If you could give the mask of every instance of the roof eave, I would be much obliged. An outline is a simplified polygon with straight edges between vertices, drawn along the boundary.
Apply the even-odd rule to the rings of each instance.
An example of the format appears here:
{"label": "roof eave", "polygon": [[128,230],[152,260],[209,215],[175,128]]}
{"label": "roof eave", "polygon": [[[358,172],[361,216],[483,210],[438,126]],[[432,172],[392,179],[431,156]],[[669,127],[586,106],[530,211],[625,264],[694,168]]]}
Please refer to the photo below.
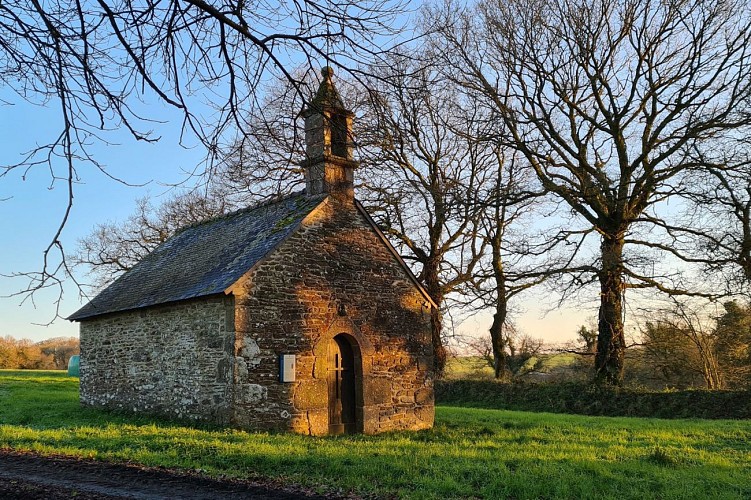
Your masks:
{"label": "roof eave", "polygon": [[80,323],[80,322],[113,314],[119,314],[159,307],[168,307],[180,303],[204,299],[208,297],[225,296],[221,292],[217,293],[211,293],[201,294],[190,297],[151,304],[141,305],[127,308],[112,310],[108,310],[103,312],[90,314],[86,313],[82,316],[78,316],[78,314],[82,308],[66,318],[66,320]]}

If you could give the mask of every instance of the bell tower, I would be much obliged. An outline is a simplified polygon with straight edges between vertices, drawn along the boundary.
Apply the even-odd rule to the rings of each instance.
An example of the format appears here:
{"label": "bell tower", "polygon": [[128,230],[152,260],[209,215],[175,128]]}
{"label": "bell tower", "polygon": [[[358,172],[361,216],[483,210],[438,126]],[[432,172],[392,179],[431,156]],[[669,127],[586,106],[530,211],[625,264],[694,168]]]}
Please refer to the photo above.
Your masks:
{"label": "bell tower", "polygon": [[333,83],[333,69],[325,66],[322,70],[322,81],[317,92],[306,109],[302,112],[305,124],[306,159],[303,163],[306,182],[306,194],[311,197],[326,193],[341,199],[354,199],[353,183],[354,171],[358,164],[353,158],[352,123],[353,113],[345,108],[340,96]]}

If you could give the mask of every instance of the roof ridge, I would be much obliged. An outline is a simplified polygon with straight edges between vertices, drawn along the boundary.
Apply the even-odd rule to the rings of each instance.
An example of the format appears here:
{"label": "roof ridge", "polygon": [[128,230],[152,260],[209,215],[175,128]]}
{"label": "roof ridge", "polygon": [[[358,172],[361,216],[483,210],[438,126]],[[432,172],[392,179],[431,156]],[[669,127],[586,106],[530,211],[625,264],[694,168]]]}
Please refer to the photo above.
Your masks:
{"label": "roof ridge", "polygon": [[279,194],[264,200],[258,201],[257,203],[222,214],[182,226],[172,235],[175,236],[187,230],[206,224],[213,223],[220,220],[233,217],[243,213],[250,212],[268,206],[276,204],[281,202],[301,195],[305,193],[305,188],[288,194]]}

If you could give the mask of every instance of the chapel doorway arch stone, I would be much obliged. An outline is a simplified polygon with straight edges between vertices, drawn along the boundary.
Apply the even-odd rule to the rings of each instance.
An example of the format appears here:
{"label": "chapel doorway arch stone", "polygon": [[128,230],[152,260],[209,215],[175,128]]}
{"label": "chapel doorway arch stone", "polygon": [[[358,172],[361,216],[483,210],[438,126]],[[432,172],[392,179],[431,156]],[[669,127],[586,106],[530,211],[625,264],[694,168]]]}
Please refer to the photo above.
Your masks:
{"label": "chapel doorway arch stone", "polygon": [[[370,374],[375,349],[371,342],[360,331],[349,318],[340,316],[331,323],[315,344],[313,350],[314,360],[313,375],[314,379],[322,381],[326,387],[330,386],[329,379],[329,367],[334,366],[330,361],[335,344],[340,351],[342,349],[336,339],[347,342],[352,351],[354,382],[354,401],[355,421],[354,432],[370,434],[376,432],[377,414],[377,408],[373,401],[372,378]],[[326,401],[322,401],[323,410],[326,414],[325,418],[331,423],[330,416],[330,402],[327,390]],[[326,432],[338,431],[338,429],[326,428]]]}
{"label": "chapel doorway arch stone", "polygon": [[356,340],[347,334],[341,333],[331,339],[329,343],[328,370],[328,386],[329,434],[355,433],[362,429],[362,423],[358,421],[358,416],[362,416],[362,404],[358,405],[358,395],[362,395],[362,372],[358,366],[362,363]]}

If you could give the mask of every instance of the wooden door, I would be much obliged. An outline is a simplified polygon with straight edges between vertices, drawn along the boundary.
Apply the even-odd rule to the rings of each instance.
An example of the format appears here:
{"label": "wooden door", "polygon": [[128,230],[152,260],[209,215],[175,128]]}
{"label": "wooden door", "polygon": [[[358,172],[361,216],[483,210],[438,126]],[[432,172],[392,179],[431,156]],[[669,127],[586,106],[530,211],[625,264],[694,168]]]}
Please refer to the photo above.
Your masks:
{"label": "wooden door", "polygon": [[330,341],[329,350],[328,377],[329,399],[329,434],[356,433],[355,384],[355,371],[353,350],[347,339],[343,335],[339,335]]}

